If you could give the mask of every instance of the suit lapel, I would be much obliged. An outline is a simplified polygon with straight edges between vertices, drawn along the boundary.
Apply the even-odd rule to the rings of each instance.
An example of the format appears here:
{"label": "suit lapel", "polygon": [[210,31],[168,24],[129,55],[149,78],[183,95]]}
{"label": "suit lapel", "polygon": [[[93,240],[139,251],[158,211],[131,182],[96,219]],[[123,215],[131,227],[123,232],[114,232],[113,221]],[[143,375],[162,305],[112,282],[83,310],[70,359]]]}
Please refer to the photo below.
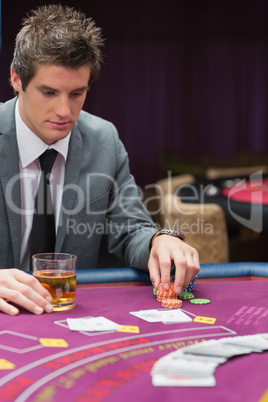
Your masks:
{"label": "suit lapel", "polygon": [[70,188],[63,192],[62,202],[62,206],[57,233],[56,244],[56,252],[60,252],[63,244],[66,233],[67,227],[67,222],[70,216],[71,212],[75,208],[75,204],[77,197],[77,193],[76,189],[79,184],[80,171],[81,167],[82,151],[82,142],[81,135],[75,124],[70,139],[67,161],[66,160],[64,187]]}
{"label": "suit lapel", "polygon": [[20,263],[21,230],[21,222],[20,207],[21,203],[19,171],[19,158],[15,126],[15,104],[16,98],[2,105],[0,109],[0,181],[4,194],[7,211],[7,217],[9,224],[14,256],[14,267],[19,267]]}
{"label": "suit lapel", "polygon": [[[7,217],[9,224],[13,247],[14,259],[14,266],[19,268],[20,262],[21,232],[21,221],[20,208],[21,202],[19,172],[19,158],[15,125],[15,107],[16,99],[7,102],[0,107],[0,183],[6,200],[7,208]],[[82,150],[82,141],[80,133],[75,125],[71,135],[68,154],[65,171],[65,186],[70,184],[74,188],[79,185],[79,179],[81,166]],[[65,207],[61,210],[60,222],[57,233],[56,244],[56,251],[59,252],[62,247],[66,233],[67,227],[67,220],[69,219],[71,212],[74,208],[77,197],[77,191],[63,191],[62,205]]]}

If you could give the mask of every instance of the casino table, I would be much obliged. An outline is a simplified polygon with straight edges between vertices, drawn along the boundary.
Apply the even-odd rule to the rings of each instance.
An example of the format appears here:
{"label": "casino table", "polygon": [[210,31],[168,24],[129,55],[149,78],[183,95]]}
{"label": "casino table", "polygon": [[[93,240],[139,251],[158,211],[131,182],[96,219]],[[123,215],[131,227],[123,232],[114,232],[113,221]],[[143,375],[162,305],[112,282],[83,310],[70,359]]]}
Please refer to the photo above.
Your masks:
{"label": "casino table", "polygon": [[[203,321],[167,324],[159,323],[149,323],[129,313],[146,309],[160,309],[161,305],[156,299],[147,273],[130,268],[115,268],[79,270],[77,277],[77,294],[76,307],[72,310],[36,316],[22,310],[18,316],[13,317],[0,313],[0,401],[50,401],[118,401],[173,401],[177,400],[200,402],[266,402],[268,397],[268,351],[261,353],[253,353],[232,358],[218,367],[215,372],[216,387],[159,387],[152,385],[151,369],[158,359],[182,347],[196,343],[224,337],[262,333],[268,333],[268,263],[229,263],[225,264],[202,264],[193,292],[196,298],[207,298],[211,303],[204,305],[194,305],[188,300],[183,300],[182,310],[191,317],[203,317]],[[66,322],[67,318],[99,317],[103,316],[123,326],[124,332],[114,331],[104,332],[70,331]]]}
{"label": "casino table", "polygon": [[228,229],[235,229],[245,225],[258,232],[264,231],[268,231],[268,177],[258,178],[253,178],[256,176],[252,175],[250,176],[242,176],[231,178],[226,177],[212,180],[203,178],[195,181],[189,185],[181,186],[176,192],[183,202],[190,203],[215,203],[221,206],[224,212]]}

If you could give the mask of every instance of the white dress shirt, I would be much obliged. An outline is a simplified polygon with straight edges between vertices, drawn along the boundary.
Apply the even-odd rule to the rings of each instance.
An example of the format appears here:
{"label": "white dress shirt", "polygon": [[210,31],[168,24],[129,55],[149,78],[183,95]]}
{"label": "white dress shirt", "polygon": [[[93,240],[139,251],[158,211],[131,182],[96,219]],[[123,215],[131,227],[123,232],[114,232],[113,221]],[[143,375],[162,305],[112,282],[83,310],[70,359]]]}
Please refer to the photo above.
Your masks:
{"label": "white dress shirt", "polygon": [[65,138],[50,146],[45,143],[35,134],[34,134],[22,120],[20,116],[18,107],[19,99],[16,105],[15,121],[16,119],[16,130],[19,156],[20,178],[21,202],[21,241],[20,268],[24,270],[29,270],[29,239],[31,231],[33,219],[35,200],[39,184],[41,173],[39,160],[39,156],[49,148],[55,149],[58,153],[52,169],[50,181],[51,187],[51,193],[54,210],[56,230],[60,212],[65,172],[65,163],[67,159],[69,142],[71,133]]}

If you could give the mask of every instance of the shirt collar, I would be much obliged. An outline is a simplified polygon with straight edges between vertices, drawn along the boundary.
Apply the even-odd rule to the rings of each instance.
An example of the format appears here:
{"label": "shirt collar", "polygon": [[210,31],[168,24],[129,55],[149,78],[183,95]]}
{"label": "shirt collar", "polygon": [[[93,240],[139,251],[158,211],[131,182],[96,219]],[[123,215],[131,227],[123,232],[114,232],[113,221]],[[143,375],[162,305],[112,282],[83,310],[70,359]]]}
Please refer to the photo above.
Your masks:
{"label": "shirt collar", "polygon": [[23,168],[27,167],[31,163],[38,158],[44,152],[49,148],[52,148],[59,152],[64,158],[65,162],[67,158],[68,150],[69,143],[71,132],[63,139],[57,141],[56,143],[49,146],[40,139],[37,135],[32,132],[29,128],[23,121],[20,116],[18,106],[19,98],[16,104],[15,116],[16,126],[16,132],[18,145],[19,155],[22,167]]}

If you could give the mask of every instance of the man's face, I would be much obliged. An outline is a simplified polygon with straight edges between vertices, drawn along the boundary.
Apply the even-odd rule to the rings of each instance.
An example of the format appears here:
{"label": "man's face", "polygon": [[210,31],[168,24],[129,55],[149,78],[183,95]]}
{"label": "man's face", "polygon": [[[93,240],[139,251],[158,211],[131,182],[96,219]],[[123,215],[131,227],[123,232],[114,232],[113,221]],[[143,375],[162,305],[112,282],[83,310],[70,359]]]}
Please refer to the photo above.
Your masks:
{"label": "man's face", "polygon": [[11,72],[11,80],[14,90],[19,93],[19,112],[22,119],[27,126],[41,139],[47,144],[50,145],[61,139],[65,138],[71,130],[78,118],[86,97],[90,73],[90,68],[85,66],[75,70],[61,66],[50,64],[41,64],[37,69],[36,73],[29,83],[25,91],[22,90],[21,80],[13,70]]}

